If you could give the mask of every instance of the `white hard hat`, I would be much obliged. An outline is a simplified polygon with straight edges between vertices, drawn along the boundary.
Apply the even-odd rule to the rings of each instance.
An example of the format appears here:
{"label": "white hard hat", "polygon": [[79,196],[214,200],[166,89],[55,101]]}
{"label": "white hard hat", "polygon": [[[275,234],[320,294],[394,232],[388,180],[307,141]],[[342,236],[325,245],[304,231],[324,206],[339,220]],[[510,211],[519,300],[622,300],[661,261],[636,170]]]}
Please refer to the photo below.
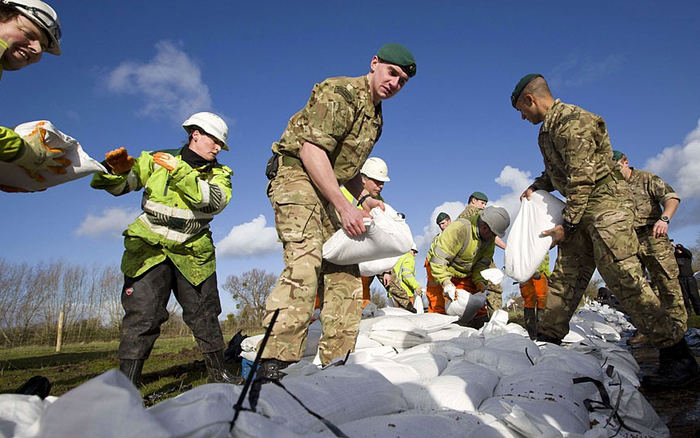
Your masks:
{"label": "white hard hat", "polygon": [[418,249],[416,244],[414,243],[416,242],[414,242],[411,249],[413,251],[418,252]]}
{"label": "white hard hat", "polygon": [[46,52],[55,55],[61,55],[60,42],[62,34],[60,23],[56,12],[52,7],[40,0],[0,0],[0,4],[16,10],[24,16],[33,22],[42,30],[46,33],[49,39],[49,45]]}
{"label": "white hard hat", "polygon": [[381,159],[376,157],[368,158],[362,167],[360,173],[366,176],[375,180],[385,182],[390,181],[388,174],[388,168],[386,163]]}
{"label": "white hard hat", "polygon": [[200,112],[194,114],[184,121],[182,125],[185,130],[190,133],[192,129],[196,127],[202,129],[205,133],[214,137],[223,143],[223,149],[228,151],[229,149],[227,143],[228,127],[224,120],[216,114],[209,112]]}

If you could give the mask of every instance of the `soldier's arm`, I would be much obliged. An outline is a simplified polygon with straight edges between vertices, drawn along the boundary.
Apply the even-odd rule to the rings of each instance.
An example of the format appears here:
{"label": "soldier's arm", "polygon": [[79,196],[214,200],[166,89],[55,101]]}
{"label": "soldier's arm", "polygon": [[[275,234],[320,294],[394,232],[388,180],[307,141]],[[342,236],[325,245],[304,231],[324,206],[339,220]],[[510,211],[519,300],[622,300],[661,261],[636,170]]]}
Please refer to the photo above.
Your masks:
{"label": "soldier's arm", "polygon": [[595,129],[605,129],[604,123],[601,128],[591,116],[582,114],[580,118],[574,119],[563,125],[557,131],[555,142],[559,149],[563,151],[566,168],[567,179],[566,186],[566,203],[563,213],[563,220],[575,225],[580,222],[588,202],[589,197],[594,188],[596,179],[600,176],[596,160],[596,150],[597,144],[594,133]]}

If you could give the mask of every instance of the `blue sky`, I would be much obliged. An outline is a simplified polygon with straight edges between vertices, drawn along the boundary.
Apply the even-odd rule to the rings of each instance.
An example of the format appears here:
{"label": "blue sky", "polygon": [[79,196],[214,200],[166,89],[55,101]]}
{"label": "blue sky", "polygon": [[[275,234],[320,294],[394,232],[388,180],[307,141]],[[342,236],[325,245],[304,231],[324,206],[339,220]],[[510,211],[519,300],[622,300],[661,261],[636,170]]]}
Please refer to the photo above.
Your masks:
{"label": "blue sky", "polygon": [[[396,210],[405,212],[423,259],[436,228],[434,218],[443,208],[456,214],[473,190],[482,191],[514,216],[518,209],[517,195],[544,169],[536,142],[538,128],[520,120],[508,97],[522,75],[538,71],[548,79],[554,95],[605,117],[614,147],[627,153],[633,166],[656,172],[683,197],[669,234],[677,241],[693,245],[700,234],[700,80],[700,41],[696,32],[700,6],[693,1],[593,1],[571,4],[564,2],[484,2],[472,1],[238,2],[218,1],[178,2],[159,0],[106,2],[52,1],[63,25],[62,57],[46,55],[40,63],[19,72],[4,72],[0,89],[4,127],[46,118],[65,133],[77,139],[91,156],[101,161],[107,151],[124,145],[136,157],[141,151],[177,147],[187,139],[181,123],[191,113],[204,110],[220,114],[229,122],[231,151],[220,154],[220,161],[234,169],[232,202],[211,224],[217,248],[219,282],[257,267],[277,274],[282,270],[281,247],[276,241],[273,213],[265,193],[266,179],[263,173],[272,143],[279,139],[289,117],[304,105],[314,84],[332,76],[359,76],[367,73],[370,59],[385,42],[406,44],[417,60],[417,74],[398,95],[384,103],[384,133],[372,153],[388,162],[390,178],[382,195]],[[74,263],[118,264],[122,254],[121,232],[139,213],[140,193],[117,198],[90,188],[88,177],[35,194],[1,194],[3,239],[0,254],[11,261],[36,263],[61,259]],[[233,310],[233,300],[222,290],[223,315]],[[418,268],[418,278],[424,284],[424,270]],[[496,252],[496,263],[502,263],[502,252]]]}

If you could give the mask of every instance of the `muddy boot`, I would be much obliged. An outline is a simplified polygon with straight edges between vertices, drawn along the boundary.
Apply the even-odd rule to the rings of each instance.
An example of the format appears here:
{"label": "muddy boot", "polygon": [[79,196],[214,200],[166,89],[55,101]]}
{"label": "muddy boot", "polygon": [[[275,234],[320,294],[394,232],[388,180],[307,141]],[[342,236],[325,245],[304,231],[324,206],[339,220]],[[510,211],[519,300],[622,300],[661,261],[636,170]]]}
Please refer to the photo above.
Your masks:
{"label": "muddy boot", "polygon": [[641,346],[645,344],[650,342],[648,338],[638,330],[637,330],[634,336],[631,337],[627,339],[626,344],[632,346]]}
{"label": "muddy boot", "polygon": [[643,377],[641,384],[642,388],[652,391],[664,391],[683,388],[686,388],[700,379],[700,369],[685,340],[683,339],[675,345],[660,350],[660,362],[659,373]]}
{"label": "muddy boot", "polygon": [[561,339],[554,338],[550,336],[544,334],[538,333],[536,339],[537,341],[542,342],[546,342],[551,343],[557,345],[561,345]]}
{"label": "muddy boot", "polygon": [[137,387],[140,382],[141,376],[144,360],[140,359],[134,360],[124,359],[120,361],[120,371],[125,374],[128,379]]}
{"label": "muddy boot", "polygon": [[230,383],[234,384],[239,383],[239,380],[230,373],[228,371],[225,366],[223,350],[204,354],[205,363],[208,375],[208,383]]}
{"label": "muddy boot", "polygon": [[274,358],[272,359],[263,359],[260,364],[256,372],[256,380],[259,379],[264,383],[275,380],[280,380],[287,374],[281,371],[295,362],[282,361]]}
{"label": "muddy boot", "polygon": [[537,323],[536,308],[524,308],[524,313],[525,327],[531,340],[537,339]]}

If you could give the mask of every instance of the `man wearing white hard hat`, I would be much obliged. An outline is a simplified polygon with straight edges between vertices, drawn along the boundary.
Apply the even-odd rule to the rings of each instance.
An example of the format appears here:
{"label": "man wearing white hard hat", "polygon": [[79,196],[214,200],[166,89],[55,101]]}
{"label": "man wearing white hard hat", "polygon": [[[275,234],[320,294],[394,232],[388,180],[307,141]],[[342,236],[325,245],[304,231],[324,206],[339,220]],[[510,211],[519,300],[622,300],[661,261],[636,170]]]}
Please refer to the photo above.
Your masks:
{"label": "man wearing white hard hat", "polygon": [[[377,157],[369,157],[361,168],[360,172],[362,183],[362,191],[359,199],[355,199],[354,197],[346,187],[341,187],[342,192],[351,204],[361,209],[365,199],[372,198],[384,202],[381,193],[384,187],[384,183],[390,181],[388,174],[388,167],[385,161]],[[370,285],[375,277],[366,277],[362,276],[363,297],[362,304],[363,309],[371,300]],[[390,271],[386,275],[379,277],[385,287],[388,286],[390,279]]]}
{"label": "man wearing white hard hat", "polygon": [[[61,27],[56,12],[47,4],[38,0],[0,0],[0,79],[4,71],[15,71],[39,62],[44,52],[60,56]],[[65,167],[72,163],[63,157],[65,150],[46,147],[38,135],[32,135],[22,138],[10,128],[0,127],[0,161],[13,163],[25,169],[30,176],[37,180],[43,180],[39,172],[66,173]],[[11,187],[0,187],[0,189],[7,191],[22,191]]]}
{"label": "man wearing white hard hat", "polygon": [[144,361],[148,358],[160,331],[160,327],[168,318],[167,304],[172,290],[183,309],[182,319],[190,328],[204,356],[210,382],[229,383],[235,378],[224,367],[223,350],[225,346],[218,319],[221,308],[217,286],[215,252],[209,224],[227,205],[231,197],[231,169],[217,162],[217,156],[222,149],[227,150],[228,126],[218,115],[201,111],[189,117],[182,125],[188,134],[188,144],[182,148],[143,153],[135,160],[122,148],[106,153],[105,166],[111,173],[94,175],[91,185],[95,189],[103,189],[116,196],[143,189],[142,214],[125,230],[125,249],[121,265],[125,278],[121,299],[125,312],[119,349],[120,368],[133,383],[138,383]]}

